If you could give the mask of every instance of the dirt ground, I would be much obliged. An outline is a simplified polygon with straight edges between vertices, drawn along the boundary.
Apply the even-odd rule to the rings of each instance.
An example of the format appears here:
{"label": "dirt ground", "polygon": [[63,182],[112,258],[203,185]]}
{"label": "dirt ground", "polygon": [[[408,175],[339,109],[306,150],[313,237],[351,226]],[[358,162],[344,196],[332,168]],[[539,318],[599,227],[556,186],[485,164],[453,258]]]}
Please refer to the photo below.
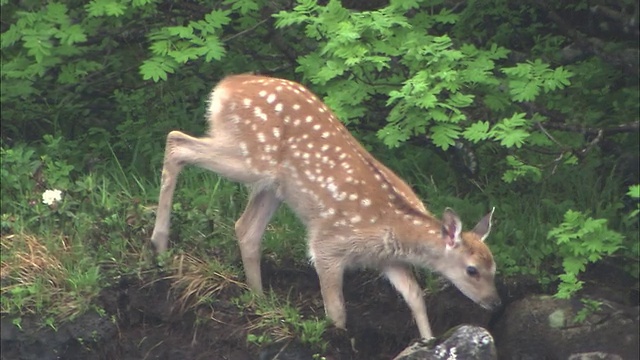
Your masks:
{"label": "dirt ground", "polygon": [[[175,294],[170,291],[172,283],[151,272],[143,281],[138,277],[121,278],[110,288],[103,290],[96,302],[107,314],[88,313],[60,326],[56,331],[41,325],[43,321],[26,317],[21,322],[22,330],[18,330],[9,317],[3,316],[1,323],[2,351],[1,359],[47,360],[62,359],[163,359],[226,359],[230,360],[271,359],[278,353],[278,359],[312,359],[315,353],[295,342],[288,340],[262,348],[247,342],[248,327],[259,318],[251,311],[241,309],[232,301],[244,291],[238,286],[230,286],[218,294],[213,301],[194,310],[178,311]],[[373,272],[358,271],[346,274],[344,287],[348,315],[348,333],[331,328],[324,334],[329,346],[320,354],[329,360],[391,359],[418,337],[417,329],[405,303],[387,281]],[[323,317],[323,308],[317,276],[311,267],[273,265],[263,264],[263,276],[265,286],[278,294],[279,298],[286,298],[305,316]],[[439,289],[437,296],[426,298],[431,324],[435,334],[439,335],[453,326],[464,323],[479,325],[489,329],[500,314],[492,314],[475,305],[452,286]],[[498,283],[504,302],[510,302],[529,293],[542,291],[533,280],[520,279],[510,284]],[[620,277],[613,277],[610,269],[596,270],[585,275],[610,284],[620,281]],[[619,283],[619,293],[627,298],[620,301],[638,303],[637,290],[633,290],[633,299],[627,297],[631,282]]]}
{"label": "dirt ground", "polygon": [[[211,305],[203,306],[194,311],[181,312],[176,307],[175,295],[171,293],[169,280],[152,279],[144,281],[132,278],[121,278],[118,283],[102,292],[97,302],[106,311],[107,317],[89,313],[55,330],[40,327],[36,319],[23,318],[20,331],[16,330],[9,318],[2,318],[2,359],[168,359],[228,359],[232,360],[269,359],[280,353],[279,359],[311,359],[314,353],[295,342],[288,340],[263,348],[247,343],[247,329],[257,317],[250,312],[244,312],[231,301],[243,292],[241,288],[233,286],[221,292]],[[325,336],[329,346],[321,355],[329,359],[391,359],[419,336],[406,304],[387,282],[372,272],[359,271],[346,274],[344,286],[348,317],[348,333],[330,327]],[[293,304],[304,315],[323,316],[323,309],[317,277],[312,268],[275,268],[266,264],[263,270],[265,285]]]}

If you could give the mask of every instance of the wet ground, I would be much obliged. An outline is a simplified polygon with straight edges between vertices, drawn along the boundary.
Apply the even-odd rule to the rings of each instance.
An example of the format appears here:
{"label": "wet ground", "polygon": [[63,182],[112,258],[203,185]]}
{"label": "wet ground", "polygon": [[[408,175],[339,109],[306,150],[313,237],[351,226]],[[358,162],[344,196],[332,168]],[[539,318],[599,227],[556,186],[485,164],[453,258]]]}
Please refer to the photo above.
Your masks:
{"label": "wet ground", "polygon": [[[250,309],[240,308],[235,300],[245,291],[237,285],[230,285],[216,295],[214,300],[193,310],[181,311],[169,280],[159,280],[163,277],[156,271],[141,277],[121,278],[100,294],[97,304],[105,313],[90,312],[60,326],[55,330],[42,326],[42,320],[24,317],[18,330],[9,317],[2,317],[2,359],[52,360],[57,359],[167,359],[227,359],[231,360],[270,359],[279,354],[278,359],[311,359],[318,353],[328,359],[391,359],[419,336],[408,307],[387,281],[372,272],[359,271],[346,274],[344,287],[348,316],[348,333],[331,328],[324,335],[329,346],[323,352],[311,351],[292,340],[285,340],[275,345],[260,347],[247,341],[248,329],[260,318]],[[262,268],[265,287],[276,293],[280,299],[287,299],[305,316],[323,317],[323,309],[317,277],[312,268],[296,266],[272,266],[266,263]],[[491,330],[494,320],[501,314],[492,314],[475,305],[452,286],[440,287],[437,282],[438,296],[426,298],[430,321],[436,336],[456,325],[465,323],[483,326]],[[510,302],[529,293],[541,291],[533,279],[519,279],[518,283],[498,284],[504,302]],[[637,289],[629,286],[635,281],[618,284],[633,289],[631,303],[637,304]],[[610,272],[596,270],[587,275],[593,279]],[[608,284],[619,282],[619,278],[604,277]],[[629,303],[628,292],[620,291],[627,299],[623,301]]]}
{"label": "wet ground", "polygon": [[[20,332],[6,316],[2,321],[2,359],[179,359],[226,359],[237,360],[270,358],[279,352],[293,359],[310,359],[315,354],[294,341],[286,340],[274,345],[262,348],[247,342],[248,328],[259,318],[250,311],[242,311],[233,301],[244,291],[238,286],[231,286],[221,292],[211,304],[200,306],[196,310],[180,311],[169,280],[146,279],[142,280],[133,277],[122,279],[101,293],[96,303],[107,313],[101,316],[92,312],[60,326],[57,331],[43,326],[36,319],[22,318]],[[329,345],[322,355],[329,359],[391,359],[419,335],[409,312],[403,301],[387,281],[369,272],[348,273],[345,278],[345,294],[348,316],[349,333],[331,328],[324,336]],[[267,286],[283,298],[287,298],[304,315],[322,317],[323,309],[317,277],[311,268],[280,268],[276,270],[267,265],[263,275]],[[484,312],[478,307],[474,308],[479,312]]]}

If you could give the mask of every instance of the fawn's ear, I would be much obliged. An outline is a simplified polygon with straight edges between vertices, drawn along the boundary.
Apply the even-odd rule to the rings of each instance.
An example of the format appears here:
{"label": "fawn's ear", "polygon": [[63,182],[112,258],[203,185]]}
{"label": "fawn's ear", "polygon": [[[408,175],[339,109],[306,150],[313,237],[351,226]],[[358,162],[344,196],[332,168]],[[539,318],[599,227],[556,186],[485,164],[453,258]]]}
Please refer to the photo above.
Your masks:
{"label": "fawn's ear", "polygon": [[491,211],[481,219],[472,231],[480,237],[483,242],[485,241],[489,234],[491,229],[491,222],[493,214],[495,210],[494,206]]}
{"label": "fawn's ear", "polygon": [[446,208],[443,215],[442,222],[442,226],[441,233],[442,237],[445,242],[447,248],[454,248],[458,246],[461,242],[460,237],[461,230],[462,228],[462,224],[457,214],[450,208]]}

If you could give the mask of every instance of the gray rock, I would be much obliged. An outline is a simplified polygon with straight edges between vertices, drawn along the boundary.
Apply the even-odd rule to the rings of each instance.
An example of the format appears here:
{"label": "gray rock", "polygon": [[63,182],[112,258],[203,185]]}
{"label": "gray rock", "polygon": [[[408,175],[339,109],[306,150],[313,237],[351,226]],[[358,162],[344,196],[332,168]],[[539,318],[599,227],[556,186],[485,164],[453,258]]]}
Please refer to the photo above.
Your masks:
{"label": "gray rock", "polygon": [[[565,300],[543,295],[531,295],[508,305],[504,313],[492,329],[502,359],[516,360],[533,359],[573,359],[639,359],[638,346],[639,342],[638,327],[638,307],[629,307],[599,298],[590,298],[591,300],[600,301],[602,305],[599,310],[590,314],[581,322],[576,322],[576,315],[584,307],[580,299]],[[601,358],[599,354],[605,354]]]}
{"label": "gray rock", "polygon": [[568,360],[624,360],[620,356],[613,354],[606,353],[600,352],[592,352],[588,353],[573,354],[569,356]]}
{"label": "gray rock", "polygon": [[493,338],[489,332],[483,328],[475,326],[466,325],[462,325],[453,329],[447,334],[443,336],[441,341],[434,339],[428,340],[421,340],[411,345],[394,358],[394,360],[411,360],[434,359],[450,360],[463,359],[492,360],[497,359],[497,354]]}

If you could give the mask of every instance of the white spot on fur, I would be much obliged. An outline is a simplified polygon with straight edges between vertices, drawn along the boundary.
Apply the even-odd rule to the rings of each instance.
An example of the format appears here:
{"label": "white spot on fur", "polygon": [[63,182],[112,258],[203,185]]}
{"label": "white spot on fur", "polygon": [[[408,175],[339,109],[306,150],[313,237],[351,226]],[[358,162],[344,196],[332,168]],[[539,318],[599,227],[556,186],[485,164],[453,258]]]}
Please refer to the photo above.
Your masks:
{"label": "white spot on fur", "polygon": [[281,103],[279,103],[275,105],[274,110],[277,112],[281,112],[283,109],[283,104]]}
{"label": "white spot on fur", "polygon": [[367,198],[363,198],[360,202],[362,206],[367,207],[371,205],[371,200]]}
{"label": "white spot on fur", "polygon": [[243,156],[247,156],[249,154],[247,144],[244,142],[240,142],[239,144],[241,151],[241,152]]}
{"label": "white spot on fur", "polygon": [[270,104],[274,102],[276,98],[276,95],[272,93],[271,95],[270,93],[266,100],[268,104],[269,103]]}
{"label": "white spot on fur", "polygon": [[255,107],[254,110],[254,115],[258,118],[263,119],[261,120],[265,121],[267,120],[267,116],[262,110],[260,107]]}

